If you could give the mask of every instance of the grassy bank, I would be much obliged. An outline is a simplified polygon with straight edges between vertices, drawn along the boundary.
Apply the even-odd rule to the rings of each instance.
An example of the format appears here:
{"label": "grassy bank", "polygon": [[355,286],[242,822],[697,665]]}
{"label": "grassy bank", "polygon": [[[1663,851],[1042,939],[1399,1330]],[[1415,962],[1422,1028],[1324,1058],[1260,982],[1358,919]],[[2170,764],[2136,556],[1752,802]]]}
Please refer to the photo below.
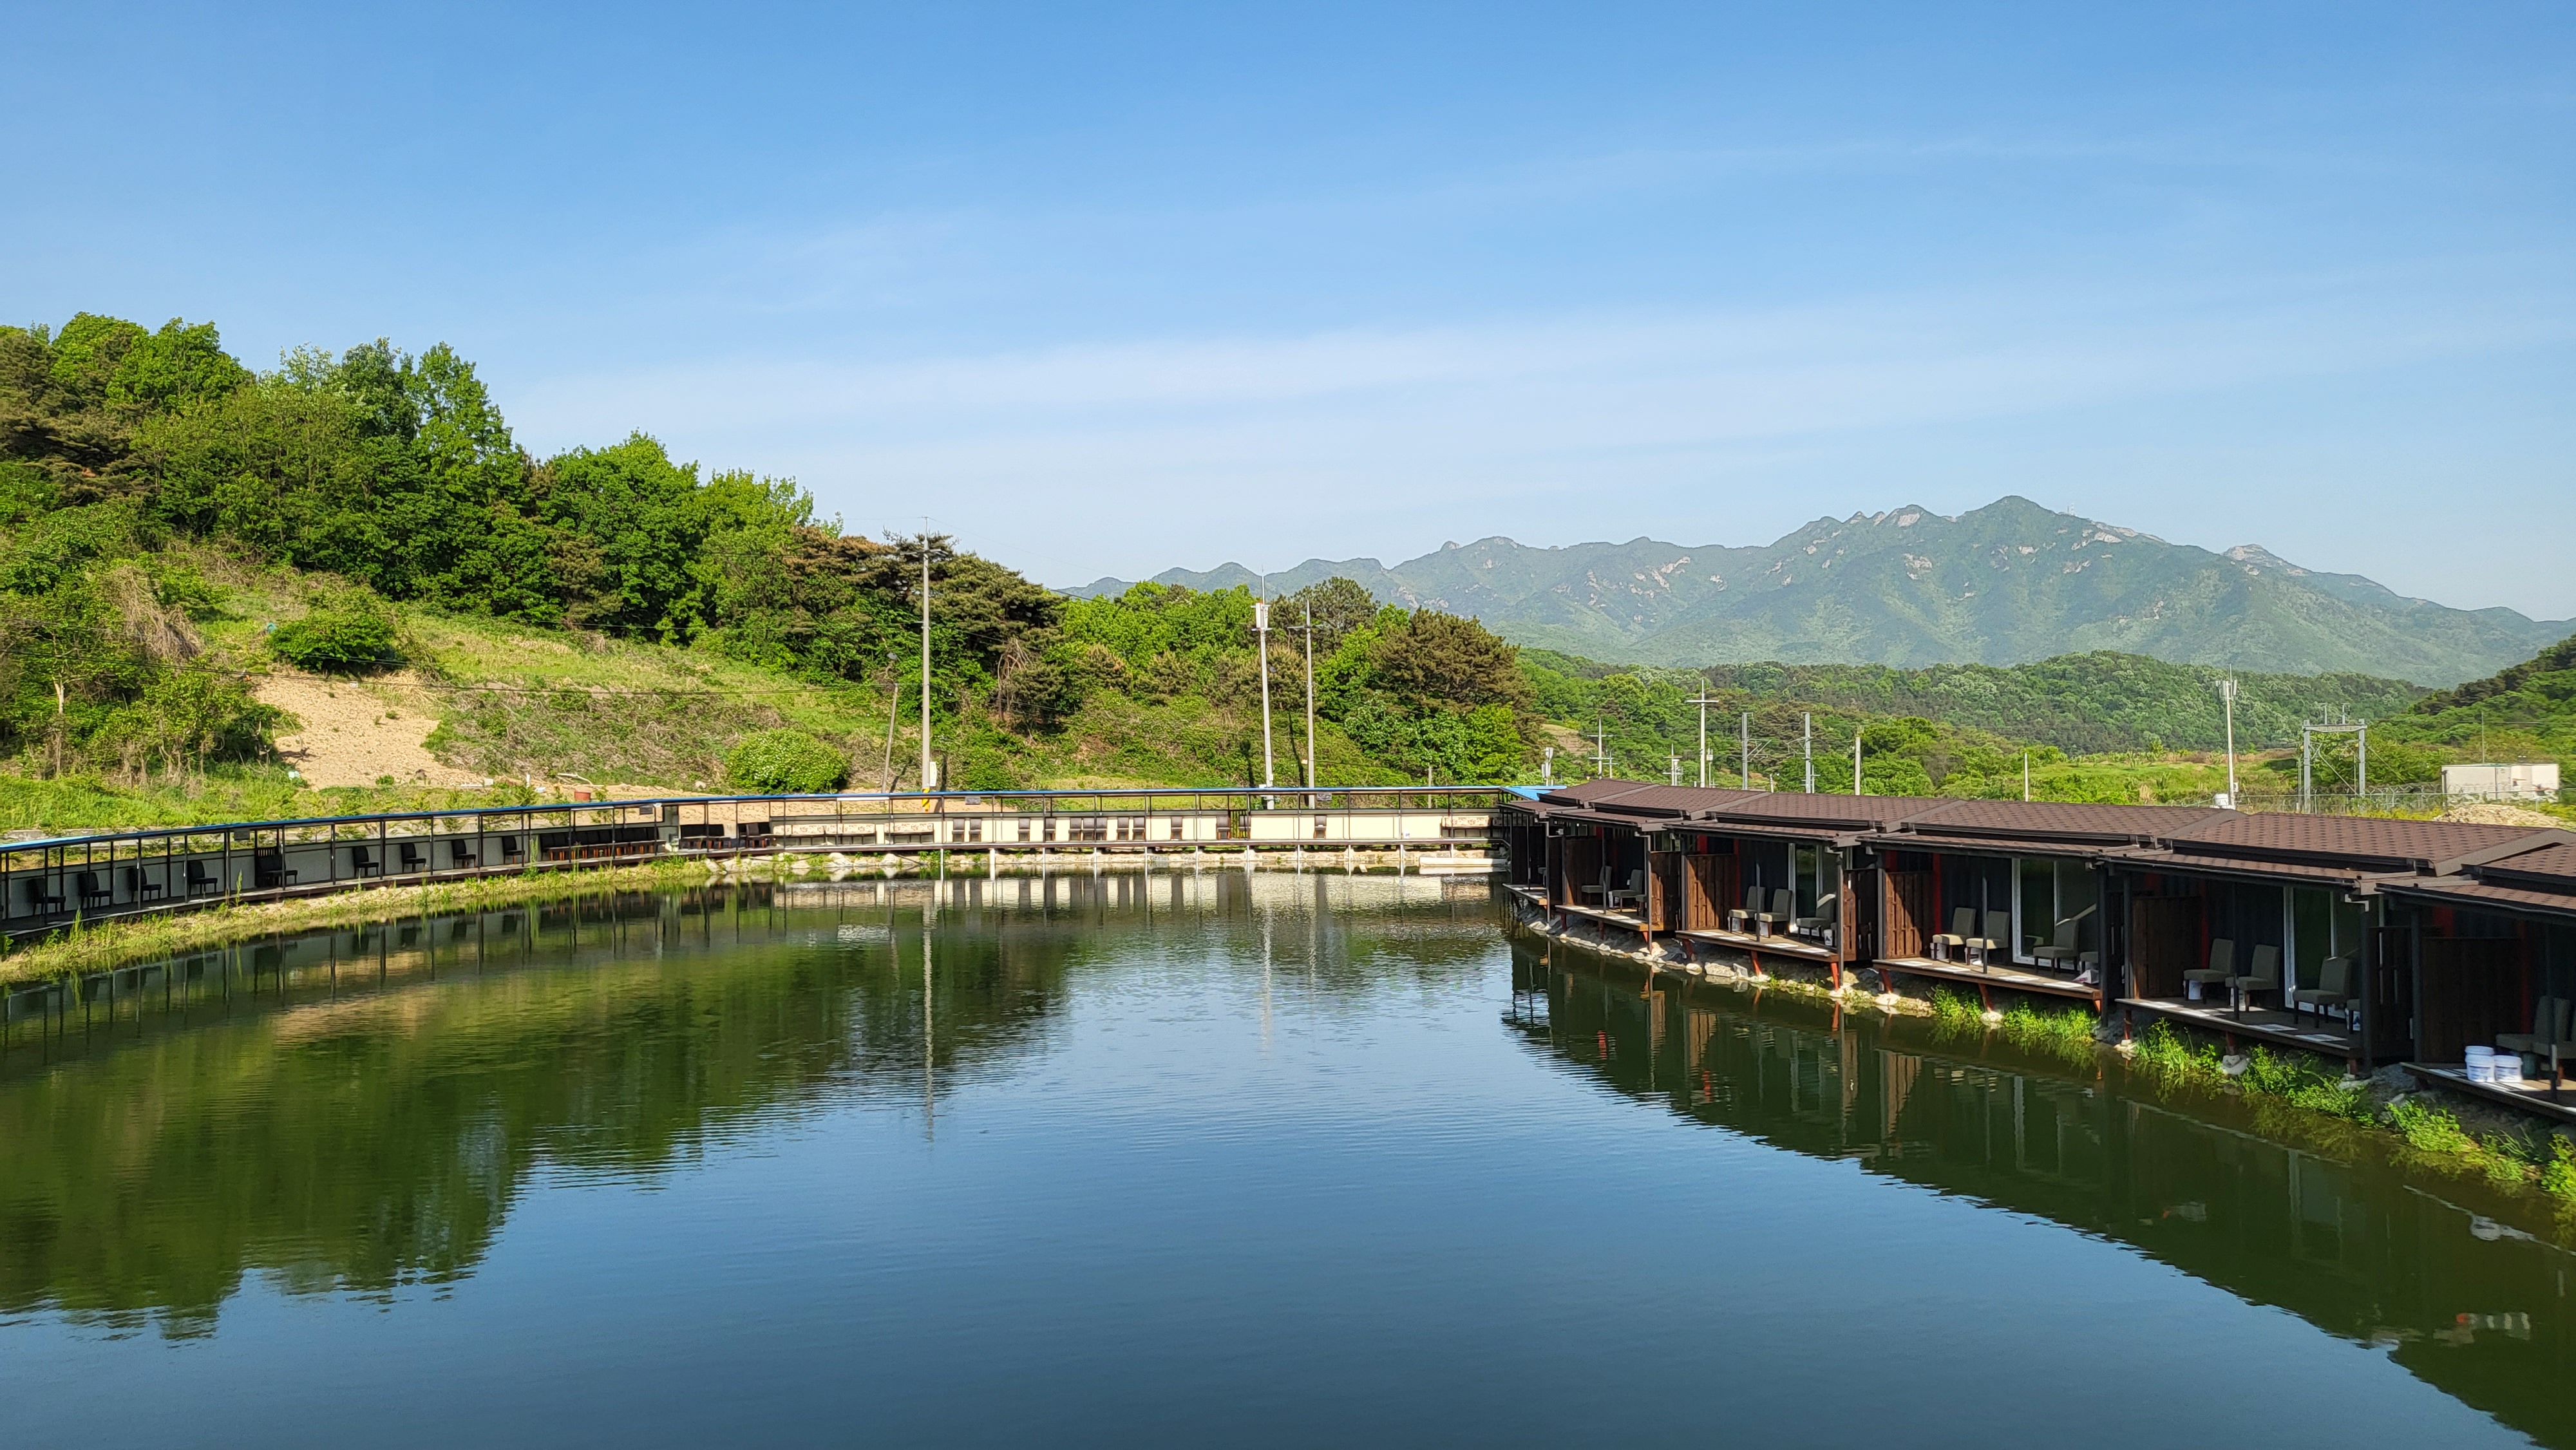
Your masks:
{"label": "grassy bank", "polygon": [[[2151,1025],[2124,1053],[2129,1071],[2163,1094],[2239,1098],[2249,1107],[2260,1129],[2272,1136],[2343,1154],[2374,1153],[2395,1164],[2452,1178],[2476,1179],[2505,1191],[2538,1191],[2553,1200],[2562,1219],[2576,1225],[2576,1141],[2535,1122],[2501,1113],[2474,1127],[2424,1093],[2392,1093],[2383,1079],[2348,1079],[2298,1054],[2277,1054],[2255,1044],[2240,1058],[2225,1057],[2216,1043],[2193,1044],[2161,1020]],[[1944,988],[1933,995],[1934,1031],[1943,1040],[1996,1036],[2018,1049],[2089,1067],[2111,1050],[2097,1040],[2095,1014],[2076,1008],[2051,1010],[2020,1002],[2000,1013],[1986,1011],[1973,997]]]}
{"label": "grassy bank", "polygon": [[356,891],[294,900],[219,906],[197,911],[76,926],[0,955],[0,983],[62,978],[180,957],[251,938],[372,922],[400,916],[450,914],[606,889],[696,885],[710,878],[704,862],[691,860],[661,860],[635,865],[552,871]]}
{"label": "grassy bank", "polygon": [[2427,1092],[2388,1092],[2382,1079],[2356,1080],[2330,1075],[2299,1056],[2274,1054],[2260,1045],[2251,1046],[2241,1061],[2224,1057],[2216,1043],[2194,1045],[2160,1021],[2138,1038],[2129,1056],[2131,1068],[2167,1092],[2242,1096],[2265,1131],[2339,1149],[2371,1148],[2395,1164],[2452,1178],[2481,1180],[2499,1190],[2541,1192],[2553,1201],[2563,1222],[2576,1224],[2576,1141],[2535,1121],[2498,1112],[2474,1127]]}
{"label": "grassy bank", "polygon": [[127,786],[84,775],[42,779],[0,772],[0,831],[40,831],[55,834],[203,825],[234,822],[511,806],[533,803],[537,795],[513,780],[487,788],[408,785],[312,789],[288,777],[283,768],[271,766],[220,766],[194,781]]}

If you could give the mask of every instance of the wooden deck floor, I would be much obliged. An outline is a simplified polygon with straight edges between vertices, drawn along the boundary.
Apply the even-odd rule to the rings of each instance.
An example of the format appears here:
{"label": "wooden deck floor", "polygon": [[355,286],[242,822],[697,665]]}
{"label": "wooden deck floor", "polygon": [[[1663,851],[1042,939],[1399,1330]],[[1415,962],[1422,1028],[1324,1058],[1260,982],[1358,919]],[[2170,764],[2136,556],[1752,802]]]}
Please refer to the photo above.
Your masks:
{"label": "wooden deck floor", "polygon": [[2571,1082],[2554,1095],[2546,1079],[2515,1079],[2493,1083],[2473,1082],[2468,1077],[2464,1068],[2411,1063],[2404,1064],[2405,1070],[2422,1082],[2524,1111],[2576,1123],[2576,1082]]}
{"label": "wooden deck floor", "polygon": [[2176,999],[2121,999],[2120,1004],[2206,1031],[2248,1038],[2305,1051],[2350,1056],[2356,1048],[2354,1037],[2332,1018],[2308,1013],[2294,1014],[2272,1009],[2248,1008],[2240,1014],[2229,1010],[2224,1004]]}
{"label": "wooden deck floor", "polygon": [[1671,933],[1674,937],[1724,946],[1749,952],[1760,952],[1826,964],[1832,963],[1837,959],[1832,949],[1783,935],[1760,937],[1753,934],[1714,929],[1702,929]]}
{"label": "wooden deck floor", "polygon": [[2098,986],[2079,984],[2069,976],[2038,972],[2002,962],[1982,966],[1917,957],[1877,959],[1873,964],[1883,970],[1983,987],[1999,987],[2100,1003],[2103,994]]}

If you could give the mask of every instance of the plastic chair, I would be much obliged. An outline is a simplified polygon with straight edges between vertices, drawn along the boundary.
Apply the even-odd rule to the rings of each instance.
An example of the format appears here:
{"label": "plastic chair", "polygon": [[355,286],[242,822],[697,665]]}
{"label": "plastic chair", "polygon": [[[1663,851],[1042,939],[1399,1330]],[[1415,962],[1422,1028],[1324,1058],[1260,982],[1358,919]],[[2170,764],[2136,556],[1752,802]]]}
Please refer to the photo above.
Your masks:
{"label": "plastic chair", "polygon": [[1728,910],[1727,917],[1728,930],[1740,933],[1750,933],[1753,918],[1762,911],[1763,889],[1758,886],[1746,887],[1743,907]]}
{"label": "plastic chair", "polygon": [[2312,1007],[2322,1020],[2326,1008],[2339,1006],[2348,1008],[2354,1001],[2354,959],[2348,956],[2327,957],[2321,965],[2319,987],[2293,989],[2287,996],[2294,1018],[2301,1007]]}
{"label": "plastic chair", "polygon": [[2234,960],[2234,942],[2230,939],[2221,938],[2210,941],[2207,967],[2184,972],[2185,982],[2204,986],[2228,984],[2235,975]]}
{"label": "plastic chair", "polygon": [[2080,918],[2057,921],[2050,943],[2032,947],[2031,954],[2036,961],[2054,968],[2063,968],[2076,960],[2081,922]]}
{"label": "plastic chair", "polygon": [[1771,905],[1769,911],[1755,911],[1753,918],[1756,935],[1768,937],[1786,929],[1795,916],[1795,893],[1782,887],[1771,892]]}
{"label": "plastic chair", "polygon": [[2250,971],[2231,980],[2237,1012],[2240,1017],[2245,1004],[2256,992],[2269,991],[2278,993],[2282,987],[2279,947],[2268,944],[2258,944],[2253,948]]}
{"label": "plastic chair", "polygon": [[2565,1049],[2576,1048],[2576,1036],[2571,1036],[2571,1028],[2576,1026],[2576,1003],[2557,997],[2541,997],[2535,1003],[2532,1032],[2502,1034],[2495,1039],[2498,1047],[2515,1053],[2520,1057],[2523,1078],[2539,1077],[2538,1060],[2554,1048]]}
{"label": "plastic chair", "polygon": [[1815,916],[1793,918],[1790,927],[1791,934],[1821,941],[1829,940],[1831,930],[1837,919],[1835,894],[1827,894],[1818,900]]}

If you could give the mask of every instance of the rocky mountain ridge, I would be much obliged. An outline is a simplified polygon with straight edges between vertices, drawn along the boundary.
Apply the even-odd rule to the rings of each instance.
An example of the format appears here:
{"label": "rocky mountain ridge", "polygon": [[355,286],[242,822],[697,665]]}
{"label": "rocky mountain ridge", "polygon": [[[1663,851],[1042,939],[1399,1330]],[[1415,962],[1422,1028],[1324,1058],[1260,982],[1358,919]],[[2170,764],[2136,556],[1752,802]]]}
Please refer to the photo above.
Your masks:
{"label": "rocky mountain ridge", "polygon": [[[2441,687],[2494,672],[2568,635],[2576,621],[2536,621],[2509,609],[2464,610],[2402,596],[2366,577],[2307,569],[2250,543],[2220,553],[2010,497],[1953,517],[1916,506],[1816,520],[1765,546],[1683,546],[1649,538],[1539,548],[1492,536],[1389,566],[1376,559],[1311,560],[1268,576],[1274,592],[1344,574],[1388,602],[1472,615],[1514,641],[1620,662],[1679,665],[1749,662],[2010,665],[2079,651],[2117,650],[2181,662],[2291,673],[2357,672]],[[1165,570],[1155,581],[1205,589],[1258,583],[1260,576],[1232,562],[1207,571]],[[1088,595],[1123,590],[1127,582],[1105,578],[1071,592]]]}

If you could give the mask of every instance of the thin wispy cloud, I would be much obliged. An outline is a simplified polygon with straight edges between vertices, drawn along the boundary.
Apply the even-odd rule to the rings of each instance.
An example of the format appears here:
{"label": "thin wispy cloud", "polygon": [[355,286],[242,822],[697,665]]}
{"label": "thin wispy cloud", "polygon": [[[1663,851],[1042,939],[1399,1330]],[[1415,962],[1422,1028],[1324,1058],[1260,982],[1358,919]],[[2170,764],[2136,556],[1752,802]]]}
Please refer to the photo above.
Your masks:
{"label": "thin wispy cloud", "polygon": [[[753,455],[802,478],[861,527],[888,494],[974,499],[977,542],[1061,580],[1177,562],[1141,551],[1184,547],[1174,508],[1196,528],[1235,512],[1258,519],[1279,491],[1293,491],[1305,513],[1264,529],[1280,560],[1357,545],[1423,527],[1413,514],[1553,497],[1542,527],[1580,534],[1602,498],[1627,500],[1635,518],[1600,528],[1633,535],[1655,519],[1706,513],[1705,496],[1751,458],[1970,421],[2087,408],[2560,343],[2576,334],[2576,307],[2541,286],[2480,309],[2405,291],[2388,275],[2279,279],[2258,291],[2143,289],[2123,298],[1995,293],[1664,317],[1588,314],[1426,328],[1352,328],[1276,337],[1166,338],[894,361],[740,359],[556,380],[537,389],[519,415],[545,436],[597,439],[650,423],[680,450],[719,463]],[[1121,531],[1132,545],[1114,558],[1063,533],[1066,514],[1142,502]]]}

